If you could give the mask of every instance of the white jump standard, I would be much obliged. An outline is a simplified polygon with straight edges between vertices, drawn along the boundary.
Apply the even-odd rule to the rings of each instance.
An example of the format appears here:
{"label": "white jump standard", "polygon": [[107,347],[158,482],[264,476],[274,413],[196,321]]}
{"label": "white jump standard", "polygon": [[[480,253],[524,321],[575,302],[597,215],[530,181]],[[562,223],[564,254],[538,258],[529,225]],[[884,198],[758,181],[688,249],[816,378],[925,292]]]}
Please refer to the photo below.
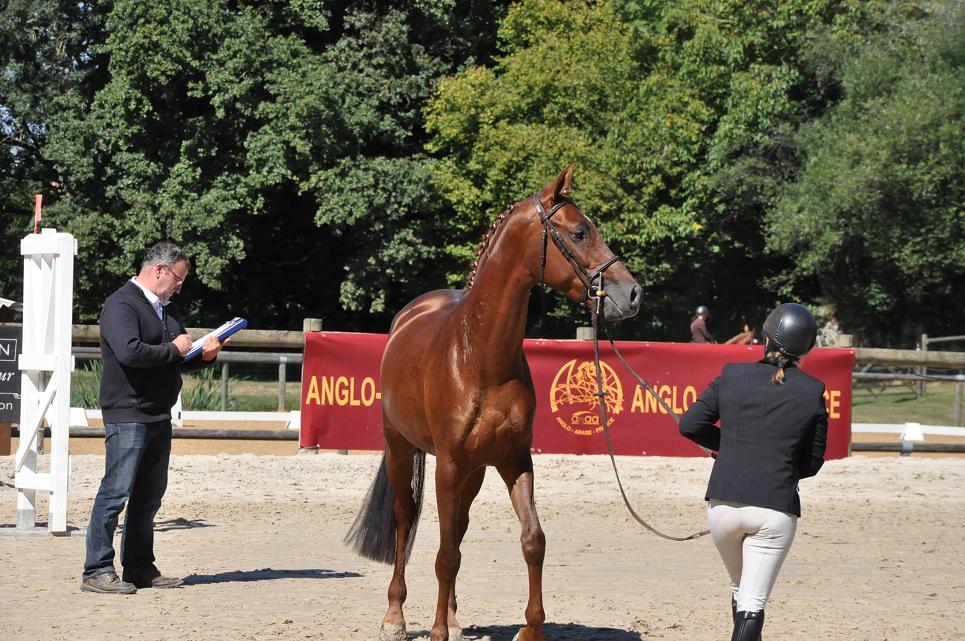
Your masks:
{"label": "white jump standard", "polygon": [[[23,347],[18,366],[22,372],[21,389],[20,439],[15,461],[17,500],[17,531],[27,532],[36,529],[36,491],[41,490],[49,493],[48,531],[55,535],[68,535],[66,519],[70,464],[68,444],[71,373],[73,369],[71,350],[72,333],[73,267],[78,245],[72,235],[45,228],[42,233],[27,235],[21,242],[21,253],[24,257],[23,302]],[[45,420],[50,429],[50,472],[38,472],[38,452],[42,452]]]}

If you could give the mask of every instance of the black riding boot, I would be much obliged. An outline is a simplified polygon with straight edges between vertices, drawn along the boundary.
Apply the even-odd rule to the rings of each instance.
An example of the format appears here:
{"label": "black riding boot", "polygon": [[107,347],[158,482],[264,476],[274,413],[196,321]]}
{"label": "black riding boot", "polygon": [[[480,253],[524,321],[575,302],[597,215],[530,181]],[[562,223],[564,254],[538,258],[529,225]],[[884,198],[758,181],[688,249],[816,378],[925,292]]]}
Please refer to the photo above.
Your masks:
{"label": "black riding boot", "polygon": [[760,639],[764,621],[764,611],[755,612],[737,611],[731,641],[757,641]]}
{"label": "black riding boot", "polygon": [[731,606],[732,616],[732,620],[734,624],[736,624],[737,618],[737,610],[736,599],[732,597]]}

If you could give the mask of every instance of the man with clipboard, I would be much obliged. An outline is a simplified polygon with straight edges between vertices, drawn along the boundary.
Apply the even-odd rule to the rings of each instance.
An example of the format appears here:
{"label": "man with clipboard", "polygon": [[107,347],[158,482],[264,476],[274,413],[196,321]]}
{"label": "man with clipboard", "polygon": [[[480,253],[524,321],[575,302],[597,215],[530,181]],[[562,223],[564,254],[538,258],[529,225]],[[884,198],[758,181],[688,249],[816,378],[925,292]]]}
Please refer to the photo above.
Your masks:
{"label": "man with clipboard", "polygon": [[[100,401],[105,428],[105,472],[93,505],[87,532],[86,558],[81,591],[112,594],[133,594],[140,588],[168,588],[180,586],[183,579],[163,576],[154,564],[154,519],[166,489],[171,443],[171,410],[181,389],[181,373],[200,370],[213,364],[223,344],[216,335],[205,337],[198,358],[182,360],[192,349],[192,340],[186,331],[179,308],[170,301],[190,274],[190,261],[176,244],[164,241],[149,249],[137,274],[106,300],[100,319],[100,343],[103,362]],[[120,512],[127,506],[121,542],[122,577],[118,577],[114,562],[113,538]]]}

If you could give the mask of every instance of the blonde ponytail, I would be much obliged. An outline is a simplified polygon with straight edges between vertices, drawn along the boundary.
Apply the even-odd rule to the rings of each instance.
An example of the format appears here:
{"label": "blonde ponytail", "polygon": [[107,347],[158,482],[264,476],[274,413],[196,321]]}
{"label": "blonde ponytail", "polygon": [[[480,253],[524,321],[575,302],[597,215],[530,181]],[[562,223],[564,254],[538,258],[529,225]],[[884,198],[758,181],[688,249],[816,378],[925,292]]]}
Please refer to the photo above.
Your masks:
{"label": "blonde ponytail", "polygon": [[770,351],[765,354],[768,361],[777,366],[777,370],[774,374],[771,380],[776,384],[783,385],[785,376],[785,369],[789,366],[796,366],[798,362],[799,358],[786,355],[778,351]]}

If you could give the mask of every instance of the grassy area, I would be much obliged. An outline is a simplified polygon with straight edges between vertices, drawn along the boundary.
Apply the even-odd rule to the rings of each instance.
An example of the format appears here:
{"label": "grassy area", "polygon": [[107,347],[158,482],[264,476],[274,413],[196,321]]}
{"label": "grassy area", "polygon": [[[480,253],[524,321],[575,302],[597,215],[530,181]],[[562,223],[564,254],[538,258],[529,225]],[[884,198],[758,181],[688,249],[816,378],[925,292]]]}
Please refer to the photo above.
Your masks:
{"label": "grassy area", "polygon": [[898,424],[909,422],[917,422],[922,424],[954,426],[955,392],[955,382],[927,382],[925,397],[917,399],[913,387],[909,384],[902,385],[897,382],[890,382],[888,386],[874,383],[863,383],[854,385],[852,405],[852,422],[857,423],[875,423]]}
{"label": "grassy area", "polygon": [[[278,381],[255,381],[232,377],[229,379],[228,398],[228,411],[278,411]],[[182,397],[186,410],[220,410],[220,380],[204,380],[197,376],[191,377],[185,376]],[[286,382],[286,409],[290,410],[300,408],[300,382]],[[195,392],[199,387],[206,388],[203,393]]]}
{"label": "grassy area", "polygon": [[[231,411],[278,411],[277,383],[272,390],[266,390],[264,394],[237,394],[231,393],[230,397],[232,401]],[[290,392],[290,385],[286,385],[286,410],[293,410],[299,409],[300,403],[300,391]]]}
{"label": "grassy area", "polygon": [[[245,376],[229,376],[228,411],[278,411],[278,381],[264,380],[254,380]],[[198,374],[183,375],[182,400],[185,410],[221,410],[219,370],[210,369]],[[76,369],[73,374],[71,389],[71,406],[99,409],[98,396],[101,372],[100,361],[91,361]],[[286,408],[290,410],[300,408],[300,382],[290,380],[286,385]]]}

